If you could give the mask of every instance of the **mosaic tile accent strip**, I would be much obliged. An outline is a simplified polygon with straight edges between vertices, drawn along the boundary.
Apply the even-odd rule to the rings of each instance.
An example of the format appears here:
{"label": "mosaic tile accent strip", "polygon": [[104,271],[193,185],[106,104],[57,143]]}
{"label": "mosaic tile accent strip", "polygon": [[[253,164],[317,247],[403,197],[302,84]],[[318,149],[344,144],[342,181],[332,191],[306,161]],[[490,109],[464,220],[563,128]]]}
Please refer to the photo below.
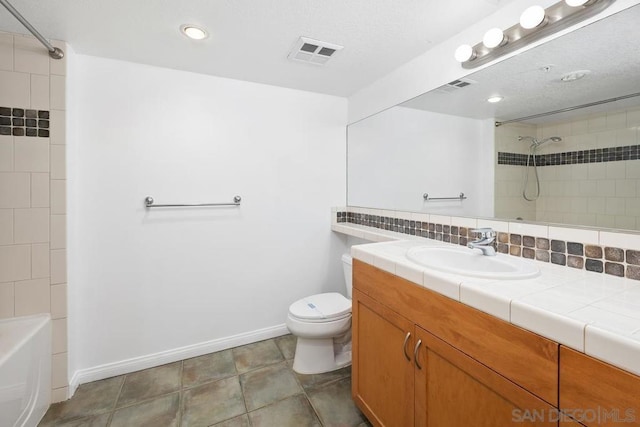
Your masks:
{"label": "mosaic tile accent strip", "polygon": [[[602,273],[636,280],[640,280],[640,251],[628,249],[601,246],[532,236],[499,232],[493,247],[500,253],[555,264],[569,268],[585,270],[596,273]],[[434,240],[447,242],[463,246],[477,237],[468,228],[457,225],[449,225],[416,221],[399,217],[388,217],[348,211],[335,212],[337,223],[350,223]]]}
{"label": "mosaic tile accent strip", "polygon": [[[536,155],[535,160],[537,166],[570,165],[575,164],[608,162],[640,159],[640,145],[631,145],[629,146],[614,147],[557,153]],[[526,154],[503,152],[498,152],[498,164],[503,165],[508,165],[525,166],[530,155]],[[532,165],[534,159],[528,160]]]}
{"label": "mosaic tile accent strip", "polygon": [[18,108],[0,107],[0,135],[26,136],[31,137],[50,137],[50,112],[47,110],[39,110]]}

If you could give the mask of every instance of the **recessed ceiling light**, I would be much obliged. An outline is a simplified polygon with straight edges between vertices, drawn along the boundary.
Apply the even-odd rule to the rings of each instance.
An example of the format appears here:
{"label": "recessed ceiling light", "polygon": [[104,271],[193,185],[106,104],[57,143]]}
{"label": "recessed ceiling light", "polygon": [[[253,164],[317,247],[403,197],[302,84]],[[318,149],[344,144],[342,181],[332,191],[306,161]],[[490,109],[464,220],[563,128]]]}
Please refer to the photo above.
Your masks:
{"label": "recessed ceiling light", "polygon": [[207,37],[207,32],[203,29],[194,25],[186,24],[180,27],[183,34],[192,39],[197,40],[201,40]]}
{"label": "recessed ceiling light", "polygon": [[495,103],[499,102],[503,100],[503,97],[498,95],[497,96],[493,96],[487,99],[487,102],[491,103]]}

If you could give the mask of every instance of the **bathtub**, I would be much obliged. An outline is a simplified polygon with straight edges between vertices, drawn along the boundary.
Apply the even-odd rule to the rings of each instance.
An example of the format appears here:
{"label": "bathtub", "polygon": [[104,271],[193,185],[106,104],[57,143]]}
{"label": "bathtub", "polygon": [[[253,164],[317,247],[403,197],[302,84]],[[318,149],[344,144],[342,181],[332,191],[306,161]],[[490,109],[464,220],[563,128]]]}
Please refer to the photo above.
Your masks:
{"label": "bathtub", "polygon": [[51,329],[50,316],[46,314],[0,320],[0,427],[35,427],[43,417],[48,408],[51,398]]}

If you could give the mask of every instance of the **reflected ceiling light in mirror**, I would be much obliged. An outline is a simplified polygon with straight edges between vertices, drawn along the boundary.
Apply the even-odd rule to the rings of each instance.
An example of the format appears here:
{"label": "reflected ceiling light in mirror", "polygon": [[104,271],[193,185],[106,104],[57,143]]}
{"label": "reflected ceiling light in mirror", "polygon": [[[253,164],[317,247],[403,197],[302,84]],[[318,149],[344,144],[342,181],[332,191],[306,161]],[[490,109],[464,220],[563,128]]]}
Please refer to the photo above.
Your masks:
{"label": "reflected ceiling light in mirror", "polygon": [[473,46],[463,45],[456,50],[455,57],[465,69],[472,69],[494,60],[499,57],[522,48],[535,41],[548,36],[597,14],[611,5],[617,0],[562,0],[545,9],[540,6],[531,6],[524,11],[520,18],[520,22],[504,30],[497,28],[490,29],[483,37],[483,41]]}
{"label": "reflected ceiling light in mirror", "polygon": [[562,75],[560,80],[564,82],[570,82],[582,79],[586,76],[592,72],[589,70],[576,70],[578,71],[573,71]]}
{"label": "reflected ceiling light in mirror", "polygon": [[545,9],[538,5],[535,5],[528,8],[521,14],[520,19],[520,26],[526,29],[531,29],[535,28],[544,24],[546,19]]}
{"label": "reflected ceiling light in mirror", "polygon": [[495,96],[489,97],[487,100],[487,102],[492,103],[497,103],[503,100],[504,98],[501,96],[497,95]]}
{"label": "reflected ceiling light in mirror", "polygon": [[470,45],[464,44],[457,48],[454,55],[456,60],[459,62],[463,62],[471,60],[475,57],[475,53],[473,49]]}
{"label": "reflected ceiling light in mirror", "polygon": [[203,29],[197,26],[193,25],[185,24],[180,27],[182,33],[191,39],[196,40],[201,40],[207,38],[207,32]]}
{"label": "reflected ceiling light in mirror", "polygon": [[502,45],[506,44],[508,40],[505,36],[503,31],[499,28],[492,28],[486,32],[483,38],[483,45],[488,48],[492,49]]}

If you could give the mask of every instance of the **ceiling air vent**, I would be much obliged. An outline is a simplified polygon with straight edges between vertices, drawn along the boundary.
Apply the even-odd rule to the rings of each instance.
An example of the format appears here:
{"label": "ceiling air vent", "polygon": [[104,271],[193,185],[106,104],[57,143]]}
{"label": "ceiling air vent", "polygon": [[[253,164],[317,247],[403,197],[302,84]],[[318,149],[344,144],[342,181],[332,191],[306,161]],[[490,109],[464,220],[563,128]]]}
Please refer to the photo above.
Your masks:
{"label": "ceiling air vent", "polygon": [[342,46],[304,37],[300,37],[296,42],[289,54],[288,57],[291,60],[310,63],[318,65],[323,65],[336,54],[340,50],[344,47]]}
{"label": "ceiling air vent", "polygon": [[450,93],[458,90],[473,84],[478,83],[470,79],[462,78],[455,80],[444,85],[435,90],[446,93]]}

